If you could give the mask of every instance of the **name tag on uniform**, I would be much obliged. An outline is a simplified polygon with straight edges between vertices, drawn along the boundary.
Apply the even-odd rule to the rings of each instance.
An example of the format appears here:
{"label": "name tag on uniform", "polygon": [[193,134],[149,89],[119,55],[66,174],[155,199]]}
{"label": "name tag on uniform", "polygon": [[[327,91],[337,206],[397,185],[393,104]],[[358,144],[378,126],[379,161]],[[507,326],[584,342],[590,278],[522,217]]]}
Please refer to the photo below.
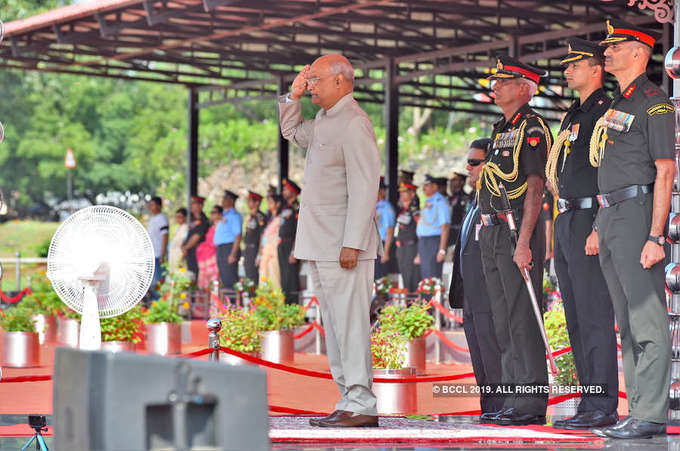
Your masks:
{"label": "name tag on uniform", "polygon": [[573,142],[577,140],[579,132],[580,124],[577,123],[572,125],[570,134],[569,139],[570,142]]}
{"label": "name tag on uniform", "polygon": [[623,132],[628,132],[635,118],[635,115],[627,113],[613,109],[609,109],[604,116],[604,124],[606,127],[616,131]]}
{"label": "name tag on uniform", "polygon": [[257,221],[255,219],[251,219],[248,223],[247,228],[251,229],[255,229],[257,226]]}
{"label": "name tag on uniform", "polygon": [[412,221],[412,219],[410,215],[406,215],[402,214],[397,218],[397,222],[400,224],[407,225],[411,223]]}
{"label": "name tag on uniform", "polygon": [[288,218],[292,215],[292,211],[291,209],[287,209],[282,212],[282,218]]}
{"label": "name tag on uniform", "polygon": [[493,145],[493,149],[498,149],[510,147],[513,147],[519,135],[517,130],[513,130],[508,132],[500,133],[497,135]]}

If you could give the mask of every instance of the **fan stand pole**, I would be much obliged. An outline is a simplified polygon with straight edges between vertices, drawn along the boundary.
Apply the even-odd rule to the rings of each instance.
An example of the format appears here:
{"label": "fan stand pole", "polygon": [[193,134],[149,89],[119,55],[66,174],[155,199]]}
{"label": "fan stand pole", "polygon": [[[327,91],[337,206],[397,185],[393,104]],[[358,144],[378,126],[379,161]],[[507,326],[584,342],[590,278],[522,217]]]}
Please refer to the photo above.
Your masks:
{"label": "fan stand pole", "polygon": [[99,279],[82,279],[85,284],[85,289],[83,303],[82,318],[80,332],[79,346],[81,350],[97,350],[101,349],[101,330],[96,290],[101,280]]}

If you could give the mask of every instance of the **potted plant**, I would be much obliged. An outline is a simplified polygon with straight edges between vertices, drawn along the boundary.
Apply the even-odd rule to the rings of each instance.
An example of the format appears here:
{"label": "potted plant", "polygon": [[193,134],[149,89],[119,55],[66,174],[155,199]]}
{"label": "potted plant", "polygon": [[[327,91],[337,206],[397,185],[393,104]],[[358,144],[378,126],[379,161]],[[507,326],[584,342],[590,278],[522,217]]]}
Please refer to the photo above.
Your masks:
{"label": "potted plant", "polygon": [[123,314],[113,317],[100,319],[102,339],[102,345],[101,349],[113,352],[122,352],[120,351],[134,352],[137,344],[141,342],[143,337],[142,328],[143,324],[141,307],[137,305]]}
{"label": "potted plant", "polygon": [[254,300],[255,314],[258,319],[260,329],[263,333],[262,342],[262,351],[263,359],[278,363],[292,363],[294,359],[294,328],[305,323],[305,310],[299,304],[286,304],[283,292],[268,281],[264,281],[256,290],[256,295]]}
{"label": "potted plant", "polygon": [[143,313],[143,320],[146,325],[146,349],[151,353],[162,355],[171,355],[181,353],[181,328],[182,318],[177,311],[177,305],[170,301],[171,300],[162,300],[153,301],[151,306],[147,311]]}
{"label": "potted plant", "polygon": [[[544,324],[549,341],[550,346],[553,351],[559,350],[570,346],[568,331],[566,325],[566,319],[562,302],[555,301],[550,305],[550,309],[544,313]],[[556,384],[560,386],[577,386],[579,383],[573,355],[571,351],[555,357],[555,362],[558,368],[559,375],[554,378],[550,374],[551,384]],[[561,417],[575,416],[578,405],[580,402],[580,398],[572,398],[548,407],[551,411],[547,415]]]}
{"label": "potted plant", "polygon": [[429,277],[420,281],[417,289],[417,293],[421,299],[430,299],[441,287],[441,279],[434,277]]}
{"label": "potted plant", "polygon": [[237,300],[243,305],[248,305],[251,299],[256,295],[257,283],[249,278],[241,278],[238,282],[234,284],[234,291],[236,292]]}
{"label": "potted plant", "polygon": [[[408,344],[408,340],[393,328],[384,329],[377,327],[371,335],[371,350],[373,362],[373,378],[382,378],[395,379],[415,376],[416,372],[414,367],[407,366],[406,356]],[[377,409],[379,414],[400,414],[415,413],[417,406],[417,385],[413,383],[386,383],[374,382],[373,391],[377,398]]]}
{"label": "potted plant", "polygon": [[63,301],[60,305],[60,311],[57,317],[57,342],[70,347],[78,347],[79,343],[80,321],[81,315],[69,308]]}
{"label": "potted plant", "polygon": [[[243,353],[249,354],[258,357],[260,354],[262,342],[262,335],[259,329],[259,321],[253,309],[234,306],[232,304],[223,311],[221,316],[222,326],[220,332],[220,342],[221,346]],[[220,360],[233,365],[238,365],[245,364],[243,360],[230,354],[224,353],[220,353]]]}
{"label": "potted plant", "polygon": [[0,309],[0,326],[4,331],[2,338],[2,349],[1,362],[2,366],[11,367],[33,367],[39,365],[39,338],[32,318],[33,312],[29,309],[21,305],[16,305],[5,310],[4,312]]}
{"label": "potted plant", "polygon": [[434,325],[434,319],[432,315],[428,313],[429,305],[421,301],[414,301],[404,308],[393,305],[384,307],[380,316],[379,321],[381,329],[387,331],[395,331],[407,340],[407,348],[406,359],[407,365],[416,368],[417,373],[424,374],[426,367],[426,343],[425,334]]}
{"label": "potted plant", "polygon": [[370,313],[370,320],[372,325],[375,322],[379,315],[381,310],[385,306],[389,299],[390,290],[395,286],[395,283],[391,280],[389,276],[385,276],[376,280],[374,283],[374,292],[375,294],[371,304]]}
{"label": "potted plant", "polygon": [[40,344],[47,342],[55,342],[57,339],[57,316],[60,311],[62,302],[54,291],[48,292],[35,292],[25,296],[21,303],[25,307],[33,313],[32,318],[35,324],[36,330],[39,335]]}

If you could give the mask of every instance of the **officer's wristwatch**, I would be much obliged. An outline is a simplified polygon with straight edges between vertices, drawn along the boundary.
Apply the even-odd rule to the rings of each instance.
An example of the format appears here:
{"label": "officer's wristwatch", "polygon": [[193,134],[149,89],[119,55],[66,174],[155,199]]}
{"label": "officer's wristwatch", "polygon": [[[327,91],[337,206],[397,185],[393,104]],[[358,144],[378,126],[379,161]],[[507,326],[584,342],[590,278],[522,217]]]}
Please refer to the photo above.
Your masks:
{"label": "officer's wristwatch", "polygon": [[663,246],[665,242],[665,237],[662,235],[657,236],[651,235],[648,236],[648,241],[651,241],[658,245]]}
{"label": "officer's wristwatch", "polygon": [[445,255],[446,253],[447,252],[443,249],[440,249],[438,252],[440,253],[438,254]]}

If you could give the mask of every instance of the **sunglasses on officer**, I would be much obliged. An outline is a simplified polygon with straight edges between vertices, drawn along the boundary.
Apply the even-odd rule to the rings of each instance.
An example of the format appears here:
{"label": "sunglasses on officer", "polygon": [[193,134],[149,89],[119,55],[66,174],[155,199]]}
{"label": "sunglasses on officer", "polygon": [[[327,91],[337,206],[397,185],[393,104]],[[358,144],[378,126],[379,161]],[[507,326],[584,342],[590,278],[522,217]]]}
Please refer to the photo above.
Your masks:
{"label": "sunglasses on officer", "polygon": [[467,160],[467,164],[472,167],[474,167],[478,166],[484,162],[486,160],[482,159],[479,159],[471,158]]}

